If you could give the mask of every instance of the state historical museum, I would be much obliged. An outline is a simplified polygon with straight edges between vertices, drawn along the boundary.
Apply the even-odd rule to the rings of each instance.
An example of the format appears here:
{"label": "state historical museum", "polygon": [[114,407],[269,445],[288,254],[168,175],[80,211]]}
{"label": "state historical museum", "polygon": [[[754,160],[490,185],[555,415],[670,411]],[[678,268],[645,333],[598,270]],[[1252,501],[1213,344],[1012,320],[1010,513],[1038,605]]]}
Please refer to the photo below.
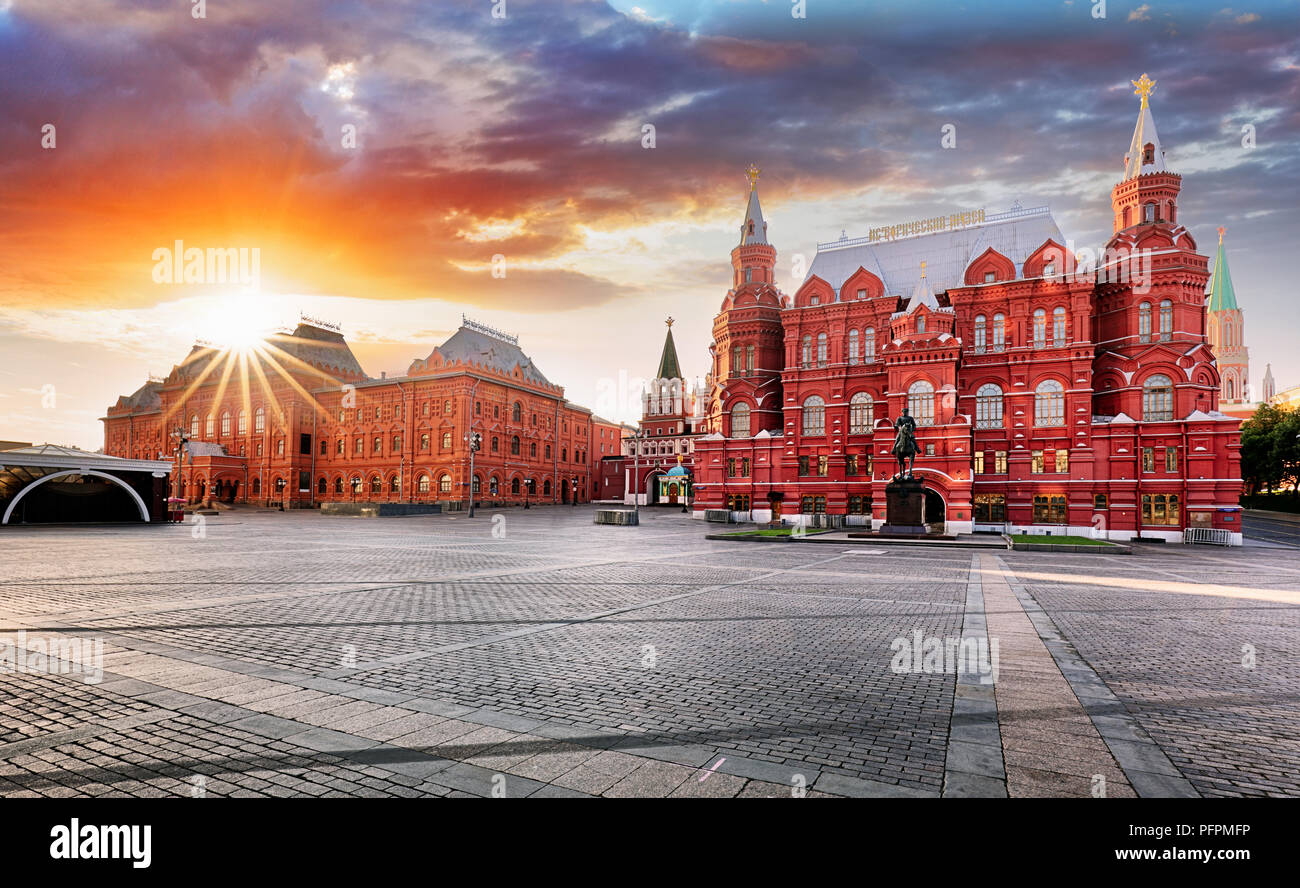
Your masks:
{"label": "state historical museum", "polygon": [[792,519],[800,523],[882,525],[885,519],[885,488],[895,472],[892,422],[906,405],[918,423],[915,477],[925,484],[927,516],[941,515],[946,533],[1023,528],[1128,540],[1135,537],[1181,540],[1186,527],[1219,528],[1240,544],[1239,421],[1220,412],[1221,382],[1206,330],[1208,261],[1178,217],[1181,176],[1168,168],[1149,105],[1152,82],[1145,74],[1135,85],[1142,102],[1121,180],[1111,191],[1114,236],[1094,263],[1084,263],[1070,251],[1047,207],[940,217],[820,244],[806,278],[792,297],[779,292],[774,280],[776,250],[768,240],[752,167],[749,200],[738,246],[732,250],[733,282],[714,321],[710,391],[694,449],[695,513],[725,509],[750,520]]}

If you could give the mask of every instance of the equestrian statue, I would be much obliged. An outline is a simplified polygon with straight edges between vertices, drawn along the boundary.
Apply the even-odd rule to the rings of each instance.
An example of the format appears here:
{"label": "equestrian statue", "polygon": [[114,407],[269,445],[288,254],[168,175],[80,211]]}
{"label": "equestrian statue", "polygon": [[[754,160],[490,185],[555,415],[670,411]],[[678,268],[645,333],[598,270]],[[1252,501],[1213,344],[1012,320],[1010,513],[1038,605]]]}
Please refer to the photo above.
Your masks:
{"label": "equestrian statue", "polygon": [[904,407],[900,416],[895,423],[895,439],[892,451],[897,460],[898,472],[895,476],[895,480],[904,479],[911,479],[918,447],[915,437],[916,420],[909,415],[908,409]]}

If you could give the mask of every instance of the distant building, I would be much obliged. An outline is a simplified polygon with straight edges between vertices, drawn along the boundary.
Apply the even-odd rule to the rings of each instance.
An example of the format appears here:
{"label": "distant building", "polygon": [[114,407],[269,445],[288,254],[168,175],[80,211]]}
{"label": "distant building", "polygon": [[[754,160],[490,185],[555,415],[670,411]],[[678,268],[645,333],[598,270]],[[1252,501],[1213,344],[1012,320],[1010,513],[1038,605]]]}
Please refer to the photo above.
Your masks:
{"label": "distant building", "polygon": [[1219,240],[1207,293],[1206,325],[1209,344],[1214,353],[1220,376],[1219,409],[1227,415],[1244,420],[1253,415],[1257,406],[1249,381],[1249,354],[1244,342],[1244,316],[1238,305],[1228,265],[1224,244],[1225,227],[1218,227]]}
{"label": "distant building", "polygon": [[[564,388],[549,381],[519,346],[517,338],[469,320],[425,358],[413,361],[404,377],[368,377],[338,329],[304,319],[292,333],[276,336],[249,352],[235,353],[200,344],[162,380],[152,380],[111,407],[104,418],[105,453],[124,457],[177,460],[177,429],[187,438],[172,489],[188,501],[248,502],[299,508],[337,501],[466,503],[472,486],[477,502],[495,503],[588,501],[601,453],[618,453],[621,428],[564,399]],[[471,477],[469,435],[482,436]]]}

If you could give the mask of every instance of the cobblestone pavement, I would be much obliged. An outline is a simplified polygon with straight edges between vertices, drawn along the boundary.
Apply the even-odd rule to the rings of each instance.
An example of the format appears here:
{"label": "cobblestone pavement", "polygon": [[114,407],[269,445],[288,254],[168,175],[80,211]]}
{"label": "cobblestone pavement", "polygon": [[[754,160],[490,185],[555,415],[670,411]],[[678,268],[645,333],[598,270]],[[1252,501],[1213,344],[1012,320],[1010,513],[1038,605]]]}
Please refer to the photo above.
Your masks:
{"label": "cobblestone pavement", "polygon": [[[0,754],[0,796],[797,796],[1086,795],[1127,795],[1300,795],[1300,709],[1297,705],[1299,551],[1156,548],[1126,557],[706,540],[711,528],[674,512],[647,510],[640,528],[594,526],[587,507],[524,510],[387,519],[328,518],[312,513],[228,512],[195,527],[4,528],[0,537]],[[946,640],[963,638],[1006,650],[1005,675],[957,675],[942,662]],[[102,675],[80,674],[71,642],[102,645]]]}

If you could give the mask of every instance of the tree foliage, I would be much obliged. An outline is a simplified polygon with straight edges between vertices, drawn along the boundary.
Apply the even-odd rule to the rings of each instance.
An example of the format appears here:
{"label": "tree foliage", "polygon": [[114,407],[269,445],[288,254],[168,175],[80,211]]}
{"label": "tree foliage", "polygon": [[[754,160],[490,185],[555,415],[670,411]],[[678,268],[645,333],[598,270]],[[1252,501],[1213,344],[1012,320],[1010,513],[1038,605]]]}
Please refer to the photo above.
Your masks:
{"label": "tree foliage", "polygon": [[1251,418],[1244,423],[1241,429],[1241,468],[1243,480],[1252,493],[1289,488],[1294,495],[1300,485],[1300,409],[1262,404]]}

